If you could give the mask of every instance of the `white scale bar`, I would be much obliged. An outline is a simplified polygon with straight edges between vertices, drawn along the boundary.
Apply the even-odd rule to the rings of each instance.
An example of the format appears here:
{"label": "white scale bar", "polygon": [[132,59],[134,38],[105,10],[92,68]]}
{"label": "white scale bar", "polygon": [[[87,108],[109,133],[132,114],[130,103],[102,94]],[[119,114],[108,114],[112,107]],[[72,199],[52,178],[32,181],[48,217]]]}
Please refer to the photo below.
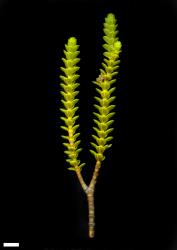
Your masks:
{"label": "white scale bar", "polygon": [[19,243],[3,243],[3,247],[19,247]]}

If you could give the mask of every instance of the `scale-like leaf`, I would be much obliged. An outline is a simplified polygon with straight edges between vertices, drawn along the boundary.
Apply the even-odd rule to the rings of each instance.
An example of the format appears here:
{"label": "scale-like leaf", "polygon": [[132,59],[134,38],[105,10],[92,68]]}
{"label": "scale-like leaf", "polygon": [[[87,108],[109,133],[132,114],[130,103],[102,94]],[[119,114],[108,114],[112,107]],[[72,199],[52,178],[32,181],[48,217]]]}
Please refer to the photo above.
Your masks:
{"label": "scale-like leaf", "polygon": [[94,157],[97,158],[97,153],[95,151],[91,150],[89,150]]}
{"label": "scale-like leaf", "polygon": [[114,129],[115,128],[110,128],[106,130],[106,136],[108,136],[108,134],[112,132]]}
{"label": "scale-like leaf", "polygon": [[69,167],[68,170],[75,171],[76,171],[75,168],[76,167]]}
{"label": "scale-like leaf", "polygon": [[115,120],[110,120],[106,123],[107,127],[109,127],[114,121]]}
{"label": "scale-like leaf", "polygon": [[68,127],[62,126],[59,127],[68,132]]}
{"label": "scale-like leaf", "polygon": [[82,170],[83,166],[87,165],[85,164],[87,163],[83,163],[79,165],[80,170]]}
{"label": "scale-like leaf", "polygon": [[114,97],[110,97],[108,100],[109,104],[115,100],[116,98],[116,96],[112,96]]}
{"label": "scale-like leaf", "polygon": [[70,138],[67,136],[61,135],[62,138],[68,140]]}

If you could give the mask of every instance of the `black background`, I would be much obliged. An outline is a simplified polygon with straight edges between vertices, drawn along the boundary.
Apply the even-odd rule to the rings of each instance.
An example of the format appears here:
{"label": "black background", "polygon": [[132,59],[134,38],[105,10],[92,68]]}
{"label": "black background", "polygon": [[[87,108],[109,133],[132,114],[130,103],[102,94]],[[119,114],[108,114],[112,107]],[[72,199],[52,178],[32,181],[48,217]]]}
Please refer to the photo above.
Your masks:
{"label": "black background", "polygon": [[[44,247],[60,249],[79,247],[95,247],[105,249],[143,249],[169,249],[175,237],[176,229],[176,154],[176,58],[176,22],[175,3],[171,1],[85,1],[50,1],[41,5],[25,2],[10,1],[1,5],[1,57],[2,61],[1,74],[1,126],[1,146],[2,186],[1,190],[2,204],[1,221],[2,241],[19,241],[25,246],[37,244]],[[113,146],[107,153],[97,182],[95,198],[96,218],[96,236],[94,240],[89,240],[87,234],[87,209],[86,198],[74,174],[68,171],[62,144],[60,125],[60,114],[59,75],[64,46],[71,35],[77,37],[80,48],[80,87],[79,102],[80,128],[83,150],[80,155],[82,162],[87,162],[82,172],[88,184],[95,164],[93,158],[89,153],[92,129],[93,98],[95,90],[91,82],[97,77],[102,59],[102,31],[104,18],[111,11],[117,16],[119,27],[119,37],[122,43],[121,63],[116,85],[116,114]]]}

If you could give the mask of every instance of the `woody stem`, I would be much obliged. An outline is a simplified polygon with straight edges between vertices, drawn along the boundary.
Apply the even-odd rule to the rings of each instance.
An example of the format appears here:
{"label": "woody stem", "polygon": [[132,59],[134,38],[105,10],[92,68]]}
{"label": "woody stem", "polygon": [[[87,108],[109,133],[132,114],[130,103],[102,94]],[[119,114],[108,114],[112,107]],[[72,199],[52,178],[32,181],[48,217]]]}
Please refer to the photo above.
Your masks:
{"label": "woody stem", "polygon": [[75,167],[77,176],[80,183],[84,191],[87,192],[85,191],[89,188],[88,187],[85,182],[83,178],[79,168],[77,167]]}
{"label": "woody stem", "polygon": [[94,237],[95,231],[94,233],[95,229],[95,217],[94,202],[94,189],[90,189],[87,193],[88,209],[89,225],[89,237],[92,238]]}
{"label": "woody stem", "polygon": [[93,175],[89,186],[86,192],[88,204],[88,208],[89,224],[89,236],[90,238],[94,238],[95,232],[95,213],[94,198],[94,194],[95,186],[97,179],[100,167],[101,167],[101,162],[99,161],[97,161],[95,167]]}

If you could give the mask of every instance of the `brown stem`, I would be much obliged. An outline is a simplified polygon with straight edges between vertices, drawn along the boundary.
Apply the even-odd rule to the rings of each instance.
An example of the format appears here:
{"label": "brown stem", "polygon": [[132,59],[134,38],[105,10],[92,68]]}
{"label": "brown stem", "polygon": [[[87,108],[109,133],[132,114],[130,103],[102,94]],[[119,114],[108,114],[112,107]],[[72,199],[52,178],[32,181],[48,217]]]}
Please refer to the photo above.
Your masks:
{"label": "brown stem", "polygon": [[90,189],[87,193],[88,206],[89,218],[89,237],[92,238],[94,237],[95,225],[95,220],[94,205],[94,190]]}
{"label": "brown stem", "polygon": [[92,188],[92,190],[95,186],[98,176],[100,167],[101,167],[101,162],[99,161],[97,161],[95,167],[93,175],[90,183],[89,188]]}
{"label": "brown stem", "polygon": [[80,171],[81,170],[77,168],[79,167],[75,167],[77,176],[80,183],[84,191],[87,192],[85,191],[89,188],[88,187],[84,181]]}
{"label": "brown stem", "polygon": [[94,238],[95,230],[95,215],[94,198],[94,192],[97,179],[99,172],[99,170],[101,166],[101,162],[99,161],[97,161],[95,167],[93,175],[89,186],[87,190],[86,191],[88,203],[88,207],[89,221],[89,236],[90,238]]}

